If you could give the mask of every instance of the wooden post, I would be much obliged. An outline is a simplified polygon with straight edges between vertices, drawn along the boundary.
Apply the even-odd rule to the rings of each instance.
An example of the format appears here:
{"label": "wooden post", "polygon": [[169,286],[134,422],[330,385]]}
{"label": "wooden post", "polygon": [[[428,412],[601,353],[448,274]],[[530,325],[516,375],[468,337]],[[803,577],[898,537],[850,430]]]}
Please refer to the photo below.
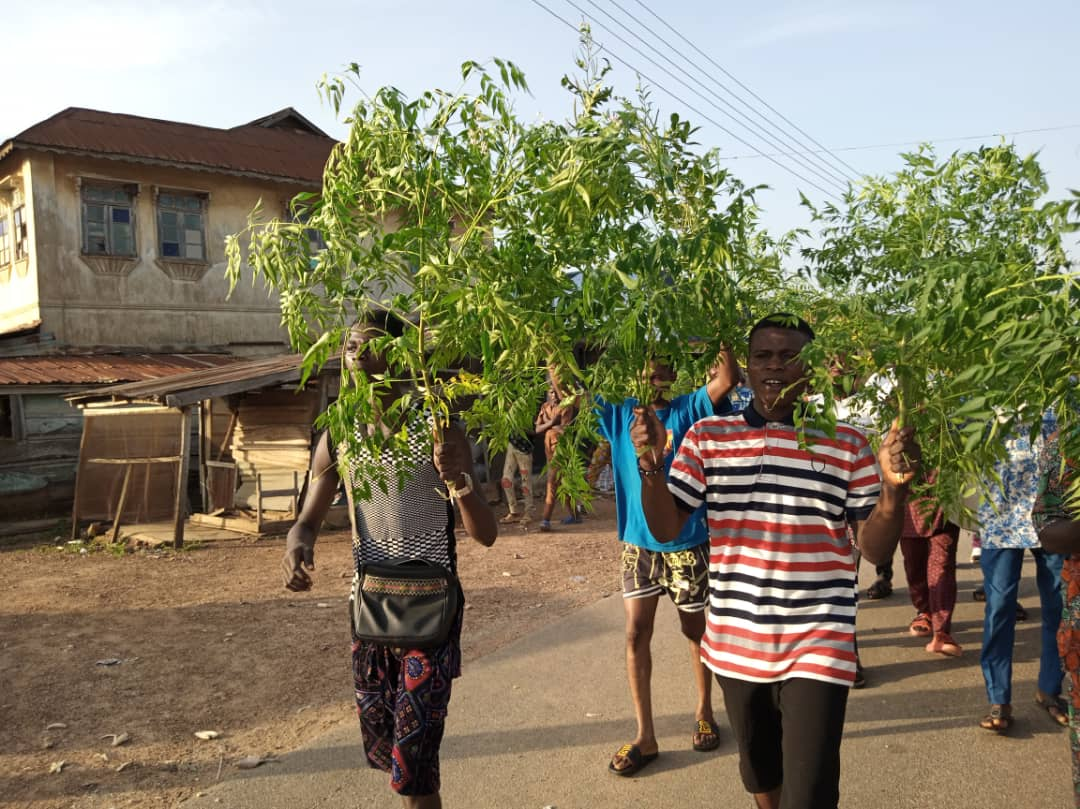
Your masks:
{"label": "wooden post", "polygon": [[298,516],[299,485],[298,473],[295,469],[293,472],[293,489],[294,493],[292,499],[292,515],[294,519]]}
{"label": "wooden post", "polygon": [[229,422],[222,442],[218,451],[216,460],[221,461],[225,452],[228,448],[237,421],[238,415],[238,410],[232,410]]}
{"label": "wooden post", "polygon": [[[197,404],[198,412],[198,433],[199,437],[198,446],[198,466],[201,500],[203,514],[209,511],[208,504],[209,500],[207,474],[205,463],[208,453],[209,439],[207,407],[202,403]],[[212,410],[209,417],[212,418]]]}
{"label": "wooden post", "polygon": [[186,516],[186,492],[189,467],[190,444],[189,407],[185,407],[180,410],[181,415],[180,422],[181,428],[179,457],[177,463],[177,486],[174,504],[174,547],[178,549],[183,547],[184,533],[184,524]]}
{"label": "wooden post", "polygon": [[262,498],[261,473],[256,473],[256,479],[255,483],[256,487],[256,527],[257,533],[261,534],[262,524]]}
{"label": "wooden post", "polygon": [[143,484],[143,493],[140,504],[140,509],[139,513],[140,519],[147,519],[150,507],[151,485],[151,469],[154,467],[150,464],[144,465]]}
{"label": "wooden post", "polygon": [[77,462],[75,488],[72,509],[72,524],[71,539],[73,541],[78,539],[79,514],[79,482],[81,477],[85,471],[85,463],[84,459],[87,436],[88,425],[90,422],[86,416],[85,410],[80,409],[83,415],[83,420],[79,451],[79,456]]}
{"label": "wooden post", "polygon": [[115,544],[118,540],[121,520],[121,516],[126,506],[126,501],[128,496],[129,486],[132,475],[134,464],[128,464],[126,469],[112,528],[111,537],[110,542]]}

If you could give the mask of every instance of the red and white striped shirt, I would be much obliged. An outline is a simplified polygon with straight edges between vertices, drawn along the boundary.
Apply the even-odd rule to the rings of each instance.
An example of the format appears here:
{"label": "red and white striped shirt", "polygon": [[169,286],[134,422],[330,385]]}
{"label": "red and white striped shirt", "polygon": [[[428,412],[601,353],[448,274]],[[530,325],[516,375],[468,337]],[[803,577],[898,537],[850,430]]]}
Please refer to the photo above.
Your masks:
{"label": "red and white striped shirt", "polygon": [[668,484],[680,507],[692,511],[705,501],[710,539],[710,594],[706,631],[702,641],[702,659],[711,670],[724,676],[761,683],[801,677],[850,686],[855,676],[854,629],[856,604],[855,565],[844,523],[868,518],[878,498],[881,486],[875,456],[864,435],[847,424],[837,424],[835,440],[816,430],[805,430],[804,448],[799,446],[799,435],[791,423],[767,422],[750,406],[740,413],[703,419],[689,429],[669,473]]}

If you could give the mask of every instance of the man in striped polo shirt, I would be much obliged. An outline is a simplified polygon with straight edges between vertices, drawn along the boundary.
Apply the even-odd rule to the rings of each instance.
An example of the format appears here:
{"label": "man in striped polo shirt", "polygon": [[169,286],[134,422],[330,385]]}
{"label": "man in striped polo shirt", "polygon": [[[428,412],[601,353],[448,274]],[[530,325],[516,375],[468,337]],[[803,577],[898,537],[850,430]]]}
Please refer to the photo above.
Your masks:
{"label": "man in striped polo shirt", "polygon": [[693,510],[705,503],[710,537],[710,589],[706,631],[701,644],[702,660],[716,675],[740,752],[740,774],[761,809],[836,809],[839,801],[840,747],[848,691],[854,679],[855,566],[844,522],[854,522],[858,547],[870,563],[890,558],[901,534],[906,496],[921,453],[910,428],[890,430],[876,457],[863,434],[848,425],[838,424],[835,438],[808,428],[802,447],[794,423],[796,408],[806,391],[807,372],[799,354],[814,333],[802,319],[783,313],[766,317],[750,331],[747,373],[754,400],[743,412],[699,420],[688,432],[664,480],[664,429],[647,409],[638,410],[632,436],[639,451],[643,506],[652,535],[663,542],[675,538]]}

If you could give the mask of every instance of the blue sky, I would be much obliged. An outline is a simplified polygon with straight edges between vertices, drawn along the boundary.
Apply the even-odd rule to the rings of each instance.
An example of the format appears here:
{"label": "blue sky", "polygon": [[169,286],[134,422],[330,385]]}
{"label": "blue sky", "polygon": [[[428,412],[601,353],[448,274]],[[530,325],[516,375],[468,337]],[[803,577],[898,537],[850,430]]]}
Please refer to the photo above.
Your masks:
{"label": "blue sky", "polygon": [[[1080,125],[1080,88],[1074,58],[1080,43],[1080,4],[1074,0],[1037,0],[1023,4],[996,0],[834,0],[748,3],[612,0],[541,0],[549,9],[572,23],[592,16],[595,39],[614,56],[613,82],[619,92],[632,93],[637,79],[623,59],[697,108],[695,113],[654,86],[653,98],[664,113],[677,112],[702,126],[698,140],[730,157],[733,171],[749,183],[771,186],[760,198],[767,226],[778,231],[808,223],[797,203],[799,190],[818,202],[825,194],[765,160],[703,117],[702,113],[767,153],[777,150],[709,104],[716,85],[686,89],[619,40],[605,25],[675,73],[674,69],[603,14],[602,8],[645,37],[649,35],[622,12],[630,12],[727,85],[735,85],[680,39],[681,35],[823,145],[838,148],[1060,127],[1072,128],[1009,137],[1024,151],[1039,151],[1055,197],[1080,186]],[[454,3],[415,0],[407,4],[309,0],[305,2],[192,0],[184,3],[125,0],[78,2],[42,0],[5,10],[5,56],[9,66],[0,113],[0,138],[5,139],[67,106],[80,106],[227,127],[291,105],[336,137],[345,132],[316,94],[315,81],[354,60],[362,66],[362,84],[368,91],[390,83],[411,94],[434,87],[456,88],[461,61],[499,56],[516,62],[525,72],[533,93],[517,99],[523,117],[565,118],[571,107],[559,77],[572,70],[578,41],[575,32],[530,0],[464,0]],[[898,169],[900,147],[837,152],[858,172],[882,174]],[[938,151],[977,147],[979,140],[941,140]],[[795,170],[825,187],[822,179],[795,165]]]}

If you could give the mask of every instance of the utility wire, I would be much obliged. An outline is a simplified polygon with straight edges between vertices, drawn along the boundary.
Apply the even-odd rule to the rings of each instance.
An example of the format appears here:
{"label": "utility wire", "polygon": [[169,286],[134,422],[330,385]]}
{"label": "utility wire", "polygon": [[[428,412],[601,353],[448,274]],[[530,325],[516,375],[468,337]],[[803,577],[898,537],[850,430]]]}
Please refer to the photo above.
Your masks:
{"label": "utility wire", "polygon": [[[607,11],[599,6],[594,0],[585,0],[592,6],[671,65],[675,70],[680,72],[719,101],[726,108],[728,117],[735,116],[740,120],[734,122],[750,131],[774,148],[778,148],[783,152],[790,148],[777,140],[768,132],[737,109],[713,90],[694,77],[683,68]],[[673,74],[634,45],[623,38],[602,21],[595,21],[598,25],[608,31],[621,42],[662,70],[689,90],[706,103],[724,114],[724,110],[717,103],[703,96],[700,92],[678,76]],[[835,184],[838,188],[846,190],[848,178],[838,174],[826,163],[824,171],[809,162],[797,152],[788,152],[786,156],[827,183]],[[585,16],[590,16],[572,0],[565,0]]]}
{"label": "utility wire", "polygon": [[[1007,137],[1016,135],[1035,134],[1080,129],[1080,124],[1058,126],[1032,129],[1007,131],[987,134],[928,139],[868,145],[842,147],[834,148],[830,152],[844,152],[865,151],[916,145],[927,143],[941,143],[961,141],[980,140],[997,137]],[[762,154],[746,154],[725,157],[729,160],[762,158]],[[808,154],[812,152],[780,152],[771,154],[771,156],[785,156],[793,154]]]}
{"label": "utility wire", "polygon": [[[651,85],[656,87],[728,135],[762,156],[766,156],[765,152],[715,119],[632,64],[619,56],[611,48],[598,44],[598,48],[643,78]],[[830,197],[838,198],[837,191],[827,189],[785,164],[781,163],[774,157],[769,156],[765,158]],[[684,82],[615,33],[611,32],[614,37],[680,83],[687,86]],[[567,25],[577,31],[578,27],[554,12],[538,0],[530,0],[535,4],[547,11]],[[587,13],[571,0],[567,0],[584,18],[588,18]],[[832,179],[825,178],[842,192],[847,191],[846,187]]]}
{"label": "utility wire", "polygon": [[[835,165],[819,156],[829,153],[827,149],[815,150],[804,141],[792,134],[782,125],[778,124],[689,57],[682,53],[670,42],[615,0],[608,0],[611,4],[666,47],[671,52],[677,54],[687,63],[760,120],[772,131],[789,144],[781,154],[812,156],[825,171],[838,178],[844,183],[857,181],[858,175],[845,170],[838,160]],[[713,90],[709,93],[719,98]],[[640,35],[635,34],[638,38],[643,40]],[[588,1],[596,5],[594,0]],[[685,68],[680,68],[685,73]],[[730,106],[725,100],[725,105]]]}
{"label": "utility wire", "polygon": [[[615,60],[630,70],[635,72],[651,84],[687,108],[711,123],[719,129],[785,171],[818,190],[827,197],[837,198],[836,192],[827,190],[812,180],[801,175],[789,166],[779,162],[773,157],[763,152],[740,136],[732,132],[723,125],[685,100],[626,61],[609,49],[601,48]],[[578,33],[579,27],[548,7],[540,0],[529,0],[534,4],[571,29]]]}
{"label": "utility wire", "polygon": [[861,172],[833,154],[833,150],[828,149],[772,106],[684,36],[654,12],[641,0],[634,0],[644,9],[726,76],[786,123],[791,126],[824,152],[830,154],[841,164],[856,175],[861,176]]}

